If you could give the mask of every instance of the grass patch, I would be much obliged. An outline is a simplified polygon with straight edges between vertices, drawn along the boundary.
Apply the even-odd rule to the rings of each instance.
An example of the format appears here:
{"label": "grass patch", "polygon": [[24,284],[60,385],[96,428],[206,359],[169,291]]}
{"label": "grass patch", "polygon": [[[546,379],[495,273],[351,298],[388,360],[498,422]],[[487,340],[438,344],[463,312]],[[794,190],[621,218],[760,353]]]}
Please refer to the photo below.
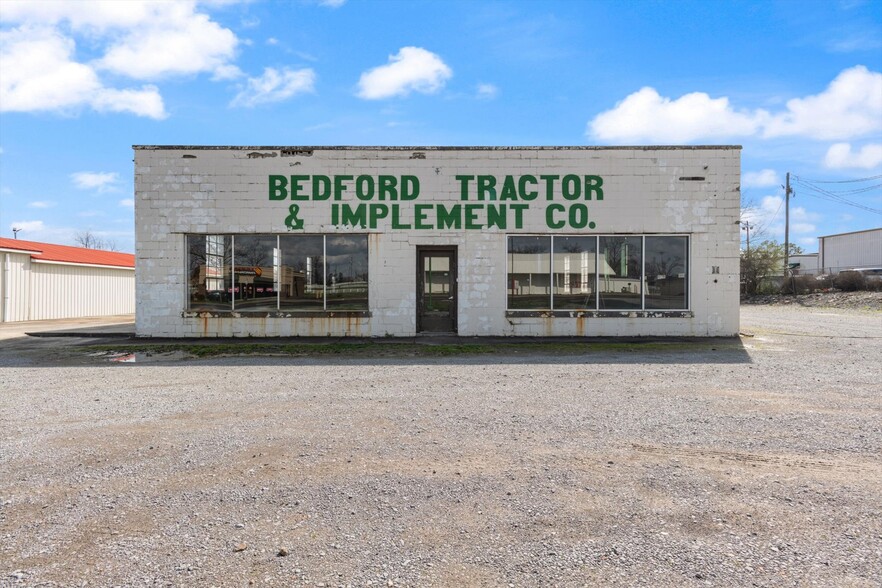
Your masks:
{"label": "grass patch", "polygon": [[339,355],[350,357],[414,357],[433,357],[483,355],[538,355],[543,354],[566,355],[579,355],[602,352],[620,352],[624,353],[668,351],[673,352],[736,349],[737,343],[705,342],[566,342],[472,343],[440,344],[425,344],[395,343],[372,340],[358,343],[250,343],[245,341],[233,343],[145,343],[94,345],[81,347],[85,352],[114,354],[143,353],[155,355],[166,354],[182,354],[197,358],[228,356],[316,356]]}

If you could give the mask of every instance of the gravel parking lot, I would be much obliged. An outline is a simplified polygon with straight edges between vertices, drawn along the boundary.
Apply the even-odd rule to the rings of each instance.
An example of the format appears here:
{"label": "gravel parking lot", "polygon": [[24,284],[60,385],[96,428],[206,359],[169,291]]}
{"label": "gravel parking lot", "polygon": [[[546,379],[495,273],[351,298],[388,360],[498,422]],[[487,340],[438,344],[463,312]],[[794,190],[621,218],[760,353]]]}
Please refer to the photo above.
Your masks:
{"label": "gravel parking lot", "polygon": [[75,351],[80,339],[10,339],[0,343],[0,586],[678,586],[879,586],[882,570],[882,312],[745,305],[740,339],[628,351],[600,346],[584,354],[542,353],[443,357],[241,357],[116,364]]}

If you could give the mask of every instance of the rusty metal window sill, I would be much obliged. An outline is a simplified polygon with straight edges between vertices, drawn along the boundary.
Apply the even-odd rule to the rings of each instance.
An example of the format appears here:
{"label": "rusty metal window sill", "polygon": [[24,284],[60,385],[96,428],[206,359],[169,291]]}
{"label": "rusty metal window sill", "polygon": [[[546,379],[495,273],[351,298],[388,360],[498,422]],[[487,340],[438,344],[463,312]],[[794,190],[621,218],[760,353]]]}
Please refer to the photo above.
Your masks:
{"label": "rusty metal window sill", "polygon": [[546,311],[510,310],[506,312],[506,318],[694,318],[694,312],[687,310],[565,310]]}
{"label": "rusty metal window sill", "polygon": [[319,311],[221,311],[194,310],[182,312],[181,317],[186,318],[256,318],[281,319],[312,318],[368,318],[372,316],[370,311],[349,310]]}

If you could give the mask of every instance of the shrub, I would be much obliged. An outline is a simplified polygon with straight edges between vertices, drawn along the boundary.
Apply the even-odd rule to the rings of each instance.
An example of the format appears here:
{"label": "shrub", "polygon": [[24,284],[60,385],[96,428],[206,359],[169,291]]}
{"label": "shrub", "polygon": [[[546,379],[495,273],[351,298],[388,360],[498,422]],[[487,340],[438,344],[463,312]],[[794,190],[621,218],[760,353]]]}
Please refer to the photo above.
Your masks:
{"label": "shrub", "polygon": [[867,282],[864,276],[859,272],[851,270],[847,270],[839,273],[834,280],[835,287],[844,291],[851,291],[864,290],[867,286]]}
{"label": "shrub", "polygon": [[822,287],[814,276],[806,275],[799,275],[787,280],[786,279],[782,285],[781,292],[783,294],[803,294],[810,293]]}

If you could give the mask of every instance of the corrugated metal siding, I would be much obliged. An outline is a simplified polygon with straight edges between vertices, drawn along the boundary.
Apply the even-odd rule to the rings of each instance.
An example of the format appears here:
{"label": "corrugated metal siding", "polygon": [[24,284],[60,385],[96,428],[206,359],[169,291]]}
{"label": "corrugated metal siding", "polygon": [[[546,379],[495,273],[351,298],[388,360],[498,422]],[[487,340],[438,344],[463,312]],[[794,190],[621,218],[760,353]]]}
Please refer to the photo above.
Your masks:
{"label": "corrugated metal siding", "polygon": [[64,318],[129,314],[135,312],[135,280],[133,271],[91,267],[33,263],[31,274],[32,303],[29,320],[40,320]]}
{"label": "corrugated metal siding", "polygon": [[824,272],[834,271],[834,273],[843,269],[859,267],[882,267],[882,229],[849,234],[825,237],[819,241],[819,263],[823,263]]}
{"label": "corrugated metal siding", "polygon": [[12,322],[28,320],[28,312],[30,296],[30,269],[32,265],[29,254],[22,254],[6,253],[5,283],[3,284],[5,288],[4,294],[7,298],[8,303],[4,311],[4,321]]}

